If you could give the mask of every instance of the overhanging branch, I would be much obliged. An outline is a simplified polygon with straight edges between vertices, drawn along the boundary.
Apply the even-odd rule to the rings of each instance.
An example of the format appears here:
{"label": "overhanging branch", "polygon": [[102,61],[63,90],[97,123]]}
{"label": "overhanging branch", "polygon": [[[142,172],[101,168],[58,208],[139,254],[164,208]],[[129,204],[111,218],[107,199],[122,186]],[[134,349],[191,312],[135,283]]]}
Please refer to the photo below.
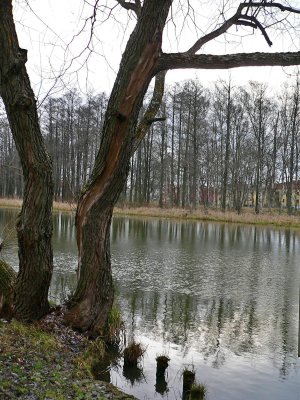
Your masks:
{"label": "overhanging branch", "polygon": [[242,15],[239,21],[241,21],[241,23],[242,25],[244,21],[245,22],[244,25],[246,25],[246,22],[250,22],[254,28],[256,28],[260,29],[260,30],[268,44],[271,48],[272,44],[273,44],[268,35],[265,28],[262,25],[255,16]]}
{"label": "overhanging branch", "polygon": [[170,53],[161,55],[157,65],[157,72],[159,71],[173,69],[226,69],[251,66],[285,66],[300,65],[300,52],[261,53],[258,52],[254,53],[243,53],[220,55],[214,55],[208,54],[202,55],[198,55],[183,53]]}
{"label": "overhanging branch", "polygon": [[281,10],[282,12],[286,11],[287,12],[300,14],[300,8],[290,7],[292,6],[286,6],[278,2],[269,1],[271,2],[262,1],[262,2],[249,1],[247,2],[241,3],[240,7],[244,8],[247,7],[253,7],[257,8],[261,7],[264,8],[277,8]]}
{"label": "overhanging branch", "polygon": [[[230,18],[223,23],[220,27],[198,39],[186,52],[186,54],[193,54],[200,50],[203,45],[227,32],[233,25],[239,25],[250,26],[253,28],[259,28],[266,40],[270,47],[272,43],[267,34],[265,28],[257,19],[260,9],[271,8],[277,8],[283,12],[288,12],[298,14],[300,14],[300,9],[293,7],[284,5],[278,2],[274,2],[272,1],[268,2],[264,1],[260,2],[250,1],[240,3],[235,14]],[[244,20],[248,20],[252,23],[248,23]],[[251,13],[253,9],[257,12]]]}

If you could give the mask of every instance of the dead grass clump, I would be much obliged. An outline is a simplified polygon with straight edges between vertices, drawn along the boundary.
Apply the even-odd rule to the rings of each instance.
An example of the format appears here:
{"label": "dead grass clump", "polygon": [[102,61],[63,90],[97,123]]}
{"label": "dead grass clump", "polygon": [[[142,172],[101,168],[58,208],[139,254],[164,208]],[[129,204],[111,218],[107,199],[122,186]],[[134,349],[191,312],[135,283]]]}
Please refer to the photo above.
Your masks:
{"label": "dead grass clump", "polygon": [[191,389],[190,392],[189,400],[204,400],[207,393],[207,387],[203,384],[194,384]]}
{"label": "dead grass clump", "polygon": [[182,375],[183,377],[183,392],[185,395],[189,394],[195,382],[195,373],[194,369],[190,370],[192,369],[185,368],[183,371]]}
{"label": "dead grass clump", "polygon": [[137,343],[133,341],[132,343],[131,343],[125,348],[124,353],[124,365],[127,366],[137,366],[137,363],[139,360],[144,354],[146,350],[142,345],[141,343]]}

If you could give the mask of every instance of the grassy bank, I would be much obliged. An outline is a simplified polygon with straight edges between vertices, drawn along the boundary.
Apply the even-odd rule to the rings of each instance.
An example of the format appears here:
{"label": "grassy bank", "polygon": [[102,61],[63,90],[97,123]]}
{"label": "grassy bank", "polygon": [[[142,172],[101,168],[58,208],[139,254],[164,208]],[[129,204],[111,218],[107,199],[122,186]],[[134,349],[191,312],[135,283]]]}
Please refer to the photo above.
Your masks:
{"label": "grassy bank", "polygon": [[269,212],[265,211],[257,215],[252,209],[244,209],[242,213],[239,216],[236,212],[228,211],[224,213],[219,210],[201,208],[194,211],[179,209],[162,209],[154,207],[146,208],[143,207],[139,208],[115,208],[115,214],[133,216],[141,216],[180,219],[184,220],[203,221],[230,223],[250,224],[257,225],[270,225],[278,227],[300,228],[300,219],[299,215],[295,216],[290,216],[284,213],[279,214],[278,211]]}
{"label": "grassy bank", "polygon": [[[18,199],[13,199],[1,198],[0,201],[0,207],[11,208],[21,208],[22,204],[22,200]],[[53,210],[56,211],[67,211],[65,212],[74,211],[75,213],[76,208],[76,204],[72,203],[54,202],[53,203]]]}
{"label": "grassy bank", "polygon": [[[115,215],[121,215],[143,217],[151,217],[166,218],[186,220],[212,221],[217,222],[263,225],[270,225],[280,227],[300,228],[300,214],[290,216],[283,212],[279,213],[278,210],[263,210],[259,215],[255,214],[254,209],[244,208],[240,215],[232,211],[228,211],[224,213],[219,210],[200,208],[194,211],[172,208],[144,207],[125,207],[123,208],[117,207],[113,210]],[[53,209],[56,211],[71,211],[75,212],[76,208],[76,204],[53,202]],[[20,208],[22,203],[21,200],[13,199],[0,199],[0,207],[13,207]]]}
{"label": "grassy bank", "polygon": [[49,315],[37,325],[25,325],[15,321],[10,323],[0,320],[0,399],[7,400],[21,398],[25,400],[33,399],[64,400],[68,399],[83,400],[97,399],[101,400],[112,399],[116,400],[135,399],[119,391],[110,384],[94,380],[89,373],[89,367],[84,356],[90,344],[85,338],[57,322],[60,318],[54,315]]}

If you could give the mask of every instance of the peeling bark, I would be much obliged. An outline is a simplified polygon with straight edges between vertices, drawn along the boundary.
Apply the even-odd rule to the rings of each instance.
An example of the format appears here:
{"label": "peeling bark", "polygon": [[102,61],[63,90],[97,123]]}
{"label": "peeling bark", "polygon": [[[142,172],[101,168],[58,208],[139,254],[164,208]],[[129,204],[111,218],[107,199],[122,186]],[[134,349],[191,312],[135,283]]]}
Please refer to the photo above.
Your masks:
{"label": "peeling bark", "polygon": [[145,0],[143,7],[135,29],[130,38],[122,58],[116,81],[109,101],[104,123],[100,147],[91,177],[80,198],[76,215],[77,241],[79,256],[78,272],[79,276],[78,286],[72,300],[71,305],[65,317],[67,322],[75,328],[84,331],[88,331],[92,334],[102,334],[113,300],[113,291],[111,270],[109,232],[113,208],[122,190],[128,174],[130,158],[136,142],[135,131],[139,111],[145,94],[154,73],[161,50],[161,41],[162,33],[172,0],[167,0],[159,3],[149,0]]}

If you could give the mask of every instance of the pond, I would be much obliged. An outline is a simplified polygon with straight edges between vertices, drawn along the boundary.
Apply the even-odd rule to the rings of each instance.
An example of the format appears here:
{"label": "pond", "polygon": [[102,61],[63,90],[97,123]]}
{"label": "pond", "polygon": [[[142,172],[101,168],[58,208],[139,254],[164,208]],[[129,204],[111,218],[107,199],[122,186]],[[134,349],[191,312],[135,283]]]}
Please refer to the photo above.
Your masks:
{"label": "pond", "polygon": [[[174,400],[182,398],[182,373],[185,367],[193,368],[196,374],[196,380],[207,385],[209,400],[300,400],[300,362],[297,356],[298,334],[299,274],[300,248],[299,244],[300,232],[295,230],[198,222],[180,222],[168,220],[114,217],[111,232],[111,247],[113,272],[118,302],[125,322],[127,340],[134,339],[146,346],[146,355],[134,375],[130,375],[123,369],[122,360],[115,361],[106,372],[111,382],[126,392],[134,395],[140,399],[169,399]],[[70,214],[56,213],[54,217],[54,235],[55,269],[49,297],[58,302],[66,298],[75,286],[76,251],[74,221]],[[160,387],[156,381],[156,355],[166,354],[170,359],[165,380]],[[8,232],[16,216],[16,211],[1,209],[0,214],[0,236],[3,229]],[[4,252],[3,257],[17,268],[18,262],[15,240],[12,236],[10,245]]]}

